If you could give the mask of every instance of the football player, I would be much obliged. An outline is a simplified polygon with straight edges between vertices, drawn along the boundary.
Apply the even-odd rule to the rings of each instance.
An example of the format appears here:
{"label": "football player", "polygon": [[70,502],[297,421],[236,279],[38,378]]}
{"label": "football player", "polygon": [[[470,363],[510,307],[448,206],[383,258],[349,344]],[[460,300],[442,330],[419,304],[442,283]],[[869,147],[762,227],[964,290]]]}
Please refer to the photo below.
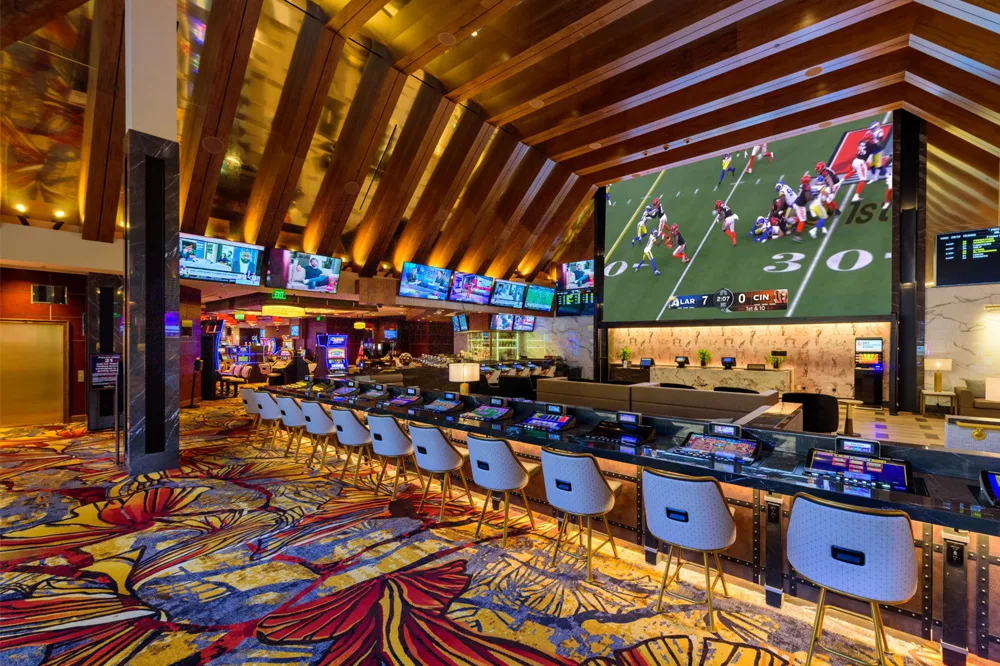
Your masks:
{"label": "football player", "polygon": [[868,163],[869,158],[873,156],[875,150],[874,137],[871,132],[866,132],[858,145],[856,158],[852,161],[852,166],[859,182],[851,203],[856,203],[863,200],[861,195],[864,188],[868,181],[869,170]]}
{"label": "football player", "polygon": [[714,209],[716,220],[722,220],[722,229],[725,234],[730,237],[733,246],[737,245],[735,230],[735,224],[739,218],[728,205],[717,199]]}
{"label": "football player", "polygon": [[648,232],[646,221],[654,219],[652,206],[647,205],[644,210],[643,214],[637,225],[637,235],[632,240],[632,246],[633,248],[638,240],[640,242],[644,239]]}
{"label": "football player", "polygon": [[892,180],[893,176],[892,171],[892,162],[890,156],[883,169],[885,175],[887,190],[886,189],[885,201],[882,207],[883,210],[887,210],[891,204],[892,192],[893,184]]}
{"label": "football player", "polygon": [[735,168],[730,166],[732,159],[732,153],[726,153],[722,159],[722,168],[719,181],[717,187],[722,185],[723,180],[727,172],[731,172],[735,177]]}
{"label": "football player", "polygon": [[[827,235],[828,231],[825,225],[828,215],[826,207],[821,198],[820,191],[813,190],[810,174],[805,174],[801,180],[801,187],[799,195],[799,199],[816,221],[814,226],[809,230],[809,234],[812,238],[816,238],[818,229],[822,231],[823,235]],[[800,222],[795,232],[800,233],[805,221],[800,219]]]}
{"label": "football player", "polygon": [[766,157],[773,163],[773,152],[768,151],[766,143],[758,145],[754,145],[752,149],[747,170],[747,174],[751,174],[757,156]]}
{"label": "football player", "polygon": [[820,161],[815,166],[815,170],[817,175],[823,184],[820,189],[820,196],[823,203],[827,210],[829,216],[837,216],[840,214],[839,205],[836,203],[835,196],[839,189],[841,181],[835,172],[827,166],[824,162]]}
{"label": "football player", "polygon": [[871,123],[866,134],[871,136],[871,142],[873,151],[870,155],[869,161],[871,166],[877,171],[882,172],[877,174],[871,173],[869,182],[874,182],[879,176],[884,175],[883,166],[883,159],[882,152],[886,146],[887,138],[880,124],[876,121]]}
{"label": "football player", "polygon": [[680,258],[682,263],[688,263],[689,259],[684,252],[686,245],[684,238],[680,232],[677,224],[673,224],[669,226],[670,240],[673,242],[674,250],[671,255],[676,258]]}
{"label": "football player", "polygon": [[649,238],[644,249],[642,258],[635,268],[636,273],[643,266],[644,262],[648,259],[656,277],[662,273],[657,269],[654,257],[653,258],[652,250],[658,237],[657,233],[655,231],[649,234]]}
{"label": "football player", "polygon": [[666,242],[667,247],[670,247],[670,241],[667,235],[667,218],[661,204],[661,199],[658,197],[653,200],[653,217],[658,220],[657,233],[663,239],[667,239]]}

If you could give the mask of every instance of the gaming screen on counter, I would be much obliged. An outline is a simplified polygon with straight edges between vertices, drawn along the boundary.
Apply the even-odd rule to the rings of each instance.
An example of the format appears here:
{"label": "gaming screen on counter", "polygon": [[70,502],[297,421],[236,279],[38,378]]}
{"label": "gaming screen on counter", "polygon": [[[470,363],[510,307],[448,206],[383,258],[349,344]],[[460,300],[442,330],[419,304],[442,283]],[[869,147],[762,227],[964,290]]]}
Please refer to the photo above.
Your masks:
{"label": "gaming screen on counter", "polygon": [[448,300],[455,302],[461,302],[482,305],[488,304],[493,282],[492,278],[484,276],[459,272],[453,274]]}
{"label": "gaming screen on counter", "polygon": [[536,285],[528,285],[524,303],[524,309],[549,312],[551,310],[553,301],[555,297],[555,289]]}
{"label": "gaming screen on counter", "polygon": [[266,280],[266,286],[279,289],[298,290],[335,294],[338,287],[342,263],[342,259],[286,250],[272,249],[269,253]]}
{"label": "gaming screen on counter", "polygon": [[610,185],[597,204],[605,207],[603,294],[603,321],[610,323],[668,323],[684,321],[888,316],[891,312],[892,184],[892,113],[884,113],[690,163]]}
{"label": "gaming screen on counter", "polygon": [[497,279],[494,282],[493,289],[489,304],[493,306],[501,307],[520,308],[523,306],[527,284]]}
{"label": "gaming screen on counter", "polygon": [[179,233],[179,278],[249,286],[260,286],[263,251],[264,247],[260,246]]}
{"label": "gaming screen on counter", "polygon": [[406,262],[403,267],[400,279],[399,296],[438,300],[447,300],[452,272],[451,270],[433,267],[414,263]]}

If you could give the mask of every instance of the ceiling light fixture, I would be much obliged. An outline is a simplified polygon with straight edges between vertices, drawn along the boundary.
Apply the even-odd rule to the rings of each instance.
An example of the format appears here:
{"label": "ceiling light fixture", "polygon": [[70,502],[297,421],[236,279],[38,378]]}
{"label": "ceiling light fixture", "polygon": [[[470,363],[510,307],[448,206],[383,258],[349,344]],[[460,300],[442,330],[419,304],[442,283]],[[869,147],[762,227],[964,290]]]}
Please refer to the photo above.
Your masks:
{"label": "ceiling light fixture", "polygon": [[471,34],[472,37],[477,37],[478,35],[478,29],[477,31],[473,31]]}
{"label": "ceiling light fixture", "polygon": [[14,206],[17,211],[23,213],[27,211],[27,207],[24,205],[20,203],[19,203]]}
{"label": "ceiling light fixture", "polygon": [[529,102],[529,106],[533,108],[538,109],[542,108],[545,104],[544,100],[538,99],[534,99]]}
{"label": "ceiling light fixture", "polygon": [[438,36],[438,41],[442,44],[446,46],[454,46],[457,41],[455,35],[449,32],[441,32]]}
{"label": "ceiling light fixture", "polygon": [[65,217],[65,212],[61,210],[58,210],[54,211],[54,216],[57,218],[61,218]]}
{"label": "ceiling light fixture", "polygon": [[593,150],[601,149],[602,145],[602,144],[598,142],[594,142],[589,144],[589,148]]}

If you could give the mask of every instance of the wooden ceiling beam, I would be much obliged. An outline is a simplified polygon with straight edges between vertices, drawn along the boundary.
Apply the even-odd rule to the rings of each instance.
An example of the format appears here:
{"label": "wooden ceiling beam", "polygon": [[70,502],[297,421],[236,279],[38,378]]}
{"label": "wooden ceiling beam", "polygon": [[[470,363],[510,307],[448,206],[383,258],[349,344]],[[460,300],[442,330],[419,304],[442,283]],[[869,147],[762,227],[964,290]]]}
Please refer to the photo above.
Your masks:
{"label": "wooden ceiling beam", "polygon": [[272,245],[277,242],[286,215],[297,188],[298,180],[322,111],[327,101],[329,88],[340,59],[345,42],[343,38],[326,29],[323,22],[306,18],[297,37],[288,71],[261,160],[248,200],[242,227],[242,237],[245,242]]}
{"label": "wooden ceiling beam", "polygon": [[439,30],[425,40],[415,48],[399,57],[393,65],[406,74],[412,74],[451,48],[439,39],[439,35],[446,34],[454,35],[457,44],[467,38],[475,31],[490,23],[518,4],[522,0],[481,0],[477,4],[447,23],[439,26]]}
{"label": "wooden ceiling beam", "polygon": [[591,11],[572,23],[557,31],[544,37],[523,51],[491,67],[477,76],[451,91],[449,97],[460,102],[469,99],[538,63],[581,40],[586,39],[599,30],[649,4],[653,0],[588,0],[593,6]]}
{"label": "wooden ceiling beam", "polygon": [[962,69],[913,49],[907,49],[906,78],[907,82],[962,106],[979,116],[996,122],[1000,120],[1000,84],[980,78],[966,69]]}
{"label": "wooden ceiling beam", "polygon": [[343,8],[331,17],[327,24],[327,28],[337,33],[346,39],[352,37],[376,14],[387,4],[388,0],[349,0]]}
{"label": "wooden ceiling beam", "polygon": [[180,187],[181,231],[202,235],[206,230],[220,176],[220,171],[242,90],[263,0],[233,0],[214,3],[206,25],[205,39],[189,108],[185,114],[180,145]]}
{"label": "wooden ceiling beam", "polygon": [[330,164],[325,174],[309,217],[303,237],[304,251],[331,255],[336,250],[361,188],[376,158],[380,143],[405,83],[406,76],[392,68],[385,48],[381,47],[368,58],[356,93],[349,109]]}
{"label": "wooden ceiling beam", "polygon": [[396,271],[400,272],[404,263],[408,261],[423,262],[433,246],[455,203],[495,130],[485,122],[484,117],[474,109],[465,109],[426,186],[396,244],[392,261]]}
{"label": "wooden ceiling beam", "polygon": [[832,102],[818,109],[809,109],[788,115],[771,118],[765,121],[678,147],[596,172],[592,176],[594,183],[605,184],[628,178],[658,171],[669,166],[676,166],[766,141],[773,141],[802,132],[817,129],[829,123],[843,122],[885,111],[901,108],[908,85],[900,82],[858,95]]}
{"label": "wooden ceiling beam", "polygon": [[542,232],[536,237],[535,241],[525,255],[517,264],[517,272],[529,281],[536,275],[542,263],[542,259],[549,254],[552,247],[559,242],[563,235],[582,213],[596,192],[598,187],[583,179],[578,179],[571,188],[554,213],[550,222]]}
{"label": "wooden ceiling beam", "polygon": [[363,278],[374,276],[395,235],[407,206],[449,120],[455,104],[446,99],[440,86],[421,85],[376,191],[355,236],[350,252],[354,265],[361,267],[360,274]]}
{"label": "wooden ceiling beam", "polygon": [[818,109],[845,97],[864,93],[882,86],[902,82],[906,62],[905,49],[888,54],[872,62],[862,62],[843,69],[809,79],[799,84],[747,100],[737,105],[721,106],[715,111],[702,113],[663,128],[575,157],[564,162],[568,168],[582,175],[590,174],[615,165],[622,165],[657,152],[668,152],[685,143],[700,141],[715,135],[723,135],[742,126],[757,124],[769,118],[793,114],[808,108]]}
{"label": "wooden ceiling beam", "polygon": [[491,142],[481,162],[472,174],[459,201],[449,216],[430,254],[429,265],[447,267],[456,256],[456,250],[463,245],[475,226],[481,211],[495,201],[502,192],[506,181],[528,149],[510,133],[499,130]]}
{"label": "wooden ceiling beam", "polygon": [[[1000,50],[997,31],[1000,27],[1000,14],[990,12],[992,19],[974,23],[966,21],[928,6],[920,5],[915,8],[916,20],[911,39],[911,47],[925,52],[931,56],[950,61],[953,65],[994,81],[1000,76]],[[941,3],[934,3],[937,8]]]}
{"label": "wooden ceiling beam", "polygon": [[578,232],[564,243],[558,246],[552,254],[551,263],[565,263],[593,258],[595,253],[594,221],[593,213],[585,220]]}
{"label": "wooden ceiling beam", "polygon": [[83,5],[88,0],[0,0],[0,50],[6,49],[10,45],[27,37],[51,21],[61,17]]}
{"label": "wooden ceiling beam", "polygon": [[541,152],[529,148],[512,176],[495,208],[484,212],[477,221],[477,225],[467,242],[457,253],[460,258],[457,265],[459,271],[471,273],[480,273],[485,267],[490,258],[498,252],[506,240],[512,225],[524,215],[526,207],[535,196],[556,163],[547,159]]}
{"label": "wooden ceiling beam", "polygon": [[95,5],[91,31],[90,50],[90,63],[96,70],[88,79],[87,103],[84,118],[83,139],[81,144],[80,175],[78,194],[82,223],[82,235],[84,239],[113,243],[118,213],[118,204],[122,186],[123,144],[125,132],[124,19],[124,0],[102,0]]}
{"label": "wooden ceiling beam", "polygon": [[[589,256],[593,257],[593,243],[594,237],[593,226],[594,206],[592,198],[586,202],[578,215],[574,218],[563,232],[548,248],[540,260],[535,272],[530,279],[534,279],[538,273],[547,271],[555,263],[562,261],[563,257],[567,256],[567,250],[571,248],[580,248],[582,243],[583,249],[574,250],[580,252],[587,252],[587,245],[589,244]],[[556,281],[556,275],[551,275],[552,279]]]}
{"label": "wooden ceiling beam", "polygon": [[905,92],[903,108],[970,143],[994,156],[1000,156],[1000,125],[948,100],[909,83]]}

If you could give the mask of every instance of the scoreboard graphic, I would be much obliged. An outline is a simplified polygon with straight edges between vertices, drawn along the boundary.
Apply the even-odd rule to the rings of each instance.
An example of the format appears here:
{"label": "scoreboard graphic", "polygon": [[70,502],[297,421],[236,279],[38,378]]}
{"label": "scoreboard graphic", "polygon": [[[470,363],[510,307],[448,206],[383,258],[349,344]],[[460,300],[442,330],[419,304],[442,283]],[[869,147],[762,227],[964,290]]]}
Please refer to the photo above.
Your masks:
{"label": "scoreboard graphic", "polygon": [[734,292],[727,288],[722,288],[711,294],[697,294],[677,296],[672,297],[668,305],[669,309],[681,310],[703,308],[713,308],[723,312],[759,312],[783,310],[787,310],[788,306],[789,293],[787,289],[775,289],[740,292]]}

